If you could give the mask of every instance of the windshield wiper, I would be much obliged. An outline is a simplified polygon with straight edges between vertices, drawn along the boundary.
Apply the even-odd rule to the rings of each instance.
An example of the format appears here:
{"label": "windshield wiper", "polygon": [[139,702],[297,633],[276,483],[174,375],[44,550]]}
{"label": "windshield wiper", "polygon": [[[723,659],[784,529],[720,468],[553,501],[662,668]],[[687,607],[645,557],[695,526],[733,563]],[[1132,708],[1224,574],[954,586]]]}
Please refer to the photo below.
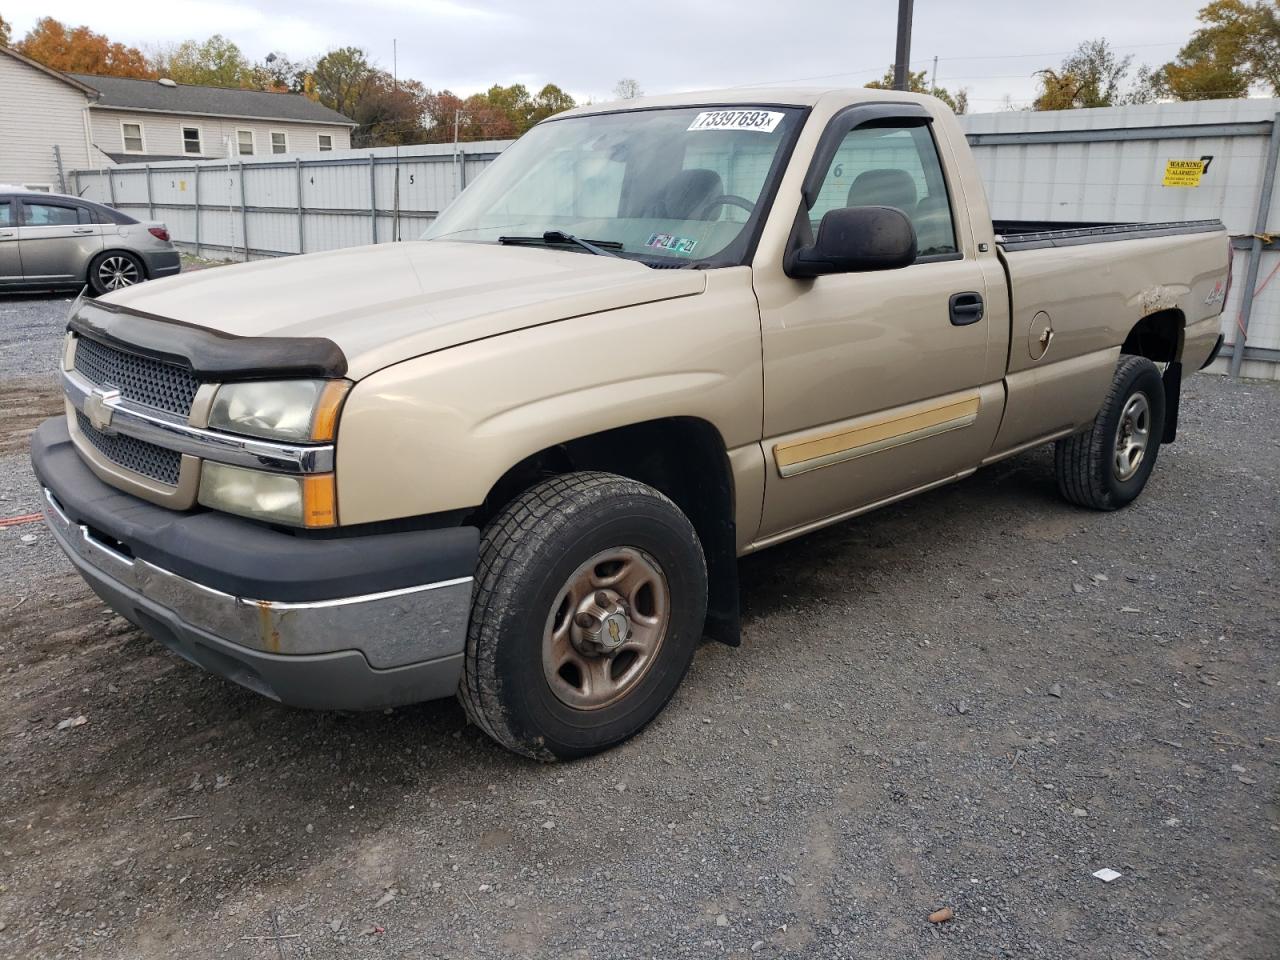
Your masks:
{"label": "windshield wiper", "polygon": [[618,257],[618,253],[612,252],[624,249],[622,242],[599,240],[586,240],[560,230],[548,230],[540,236],[499,236],[498,243],[505,245],[553,245],[560,244],[575,245],[595,255]]}

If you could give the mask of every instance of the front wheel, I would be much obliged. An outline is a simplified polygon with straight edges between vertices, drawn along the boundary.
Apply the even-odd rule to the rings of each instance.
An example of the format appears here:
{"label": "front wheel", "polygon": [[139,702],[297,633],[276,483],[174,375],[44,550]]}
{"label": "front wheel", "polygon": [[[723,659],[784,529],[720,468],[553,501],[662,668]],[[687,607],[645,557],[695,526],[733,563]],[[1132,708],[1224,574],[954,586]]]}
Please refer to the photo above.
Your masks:
{"label": "front wheel", "polygon": [[1055,448],[1055,469],[1060,491],[1065,498],[1075,504],[1100,510],[1115,510],[1133,501],[1142,491],[1154,466],[1164,429],[1165,409],[1164,385],[1158,369],[1152,361],[1143,357],[1124,355],[1119,363],[1110,389],[1097,416],[1087,430],[1057,441]]}
{"label": "front wheel", "polygon": [[518,753],[544,760],[571,759],[609,748],[634,735],[662,710],[685,676],[700,640],[707,602],[707,576],[702,548],[690,521],[666,496],[644,484],[612,474],[583,472],[551,478],[527,490],[492,519],[482,535],[460,698],[471,720],[496,741]]}
{"label": "front wheel", "polygon": [[100,255],[91,262],[88,277],[89,285],[95,294],[100,295],[136,284],[146,279],[144,269],[140,260],[133,255],[122,251],[111,251]]}

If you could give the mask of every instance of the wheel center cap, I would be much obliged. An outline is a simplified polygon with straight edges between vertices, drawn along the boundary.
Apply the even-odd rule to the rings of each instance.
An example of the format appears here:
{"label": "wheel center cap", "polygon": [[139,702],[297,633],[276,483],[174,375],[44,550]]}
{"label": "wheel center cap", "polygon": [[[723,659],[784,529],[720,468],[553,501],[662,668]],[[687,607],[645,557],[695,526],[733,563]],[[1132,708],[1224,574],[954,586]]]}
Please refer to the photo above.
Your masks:
{"label": "wheel center cap", "polygon": [[576,621],[582,640],[592,652],[609,654],[617,650],[630,638],[631,628],[627,609],[617,596],[610,591],[600,590],[590,597],[580,606]]}

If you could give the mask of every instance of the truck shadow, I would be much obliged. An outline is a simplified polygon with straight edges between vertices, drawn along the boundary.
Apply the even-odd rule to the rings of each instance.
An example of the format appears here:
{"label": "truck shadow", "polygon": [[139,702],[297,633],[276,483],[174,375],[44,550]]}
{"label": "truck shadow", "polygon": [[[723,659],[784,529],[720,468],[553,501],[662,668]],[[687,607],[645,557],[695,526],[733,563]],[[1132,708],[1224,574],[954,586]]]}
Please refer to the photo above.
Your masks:
{"label": "truck shadow", "polygon": [[1083,514],[1059,498],[1054,477],[1052,447],[1024,453],[987,468],[961,481],[839,523],[741,559],[739,569],[744,620],[758,619],[807,601],[857,598],[869,580],[910,576],[920,551],[954,553],[959,563],[977,532],[995,529],[1020,530],[1028,526],[1046,529],[1063,522],[1074,524]]}

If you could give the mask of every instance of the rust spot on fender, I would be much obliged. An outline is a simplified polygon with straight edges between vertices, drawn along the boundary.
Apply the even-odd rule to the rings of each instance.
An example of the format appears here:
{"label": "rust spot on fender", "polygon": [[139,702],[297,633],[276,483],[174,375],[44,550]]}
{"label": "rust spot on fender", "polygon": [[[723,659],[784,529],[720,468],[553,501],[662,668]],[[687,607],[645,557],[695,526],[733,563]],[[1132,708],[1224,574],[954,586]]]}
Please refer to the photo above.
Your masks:
{"label": "rust spot on fender", "polygon": [[260,627],[260,636],[263,648],[269,652],[278,653],[280,649],[280,638],[279,631],[274,627],[272,618],[271,607],[268,601],[256,601],[258,608]]}

